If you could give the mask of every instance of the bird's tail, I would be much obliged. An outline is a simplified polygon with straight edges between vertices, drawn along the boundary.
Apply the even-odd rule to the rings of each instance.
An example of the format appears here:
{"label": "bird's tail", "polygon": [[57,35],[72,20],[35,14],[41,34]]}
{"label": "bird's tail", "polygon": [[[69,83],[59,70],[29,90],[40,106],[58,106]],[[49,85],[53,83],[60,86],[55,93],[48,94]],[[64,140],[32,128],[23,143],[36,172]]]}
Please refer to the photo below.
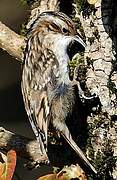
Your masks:
{"label": "bird's tail", "polygon": [[88,159],[87,159],[82,151],[77,145],[72,138],[72,137],[66,125],[64,123],[64,129],[63,127],[61,133],[62,135],[66,140],[69,144],[75,151],[80,157],[82,159],[86,165],[87,166],[96,174],[97,174],[97,173],[96,169],[92,166]]}

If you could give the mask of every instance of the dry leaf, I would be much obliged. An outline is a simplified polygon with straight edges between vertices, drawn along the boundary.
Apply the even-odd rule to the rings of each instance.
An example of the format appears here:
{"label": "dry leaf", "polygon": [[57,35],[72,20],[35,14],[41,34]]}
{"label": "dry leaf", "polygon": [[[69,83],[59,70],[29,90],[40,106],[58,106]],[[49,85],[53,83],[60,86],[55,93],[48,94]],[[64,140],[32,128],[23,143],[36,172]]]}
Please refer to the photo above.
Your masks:
{"label": "dry leaf", "polygon": [[14,150],[10,150],[7,154],[7,156],[0,152],[1,159],[0,162],[1,160],[0,165],[0,180],[11,180],[14,173],[15,168],[16,164],[16,152]]}
{"label": "dry leaf", "polygon": [[87,178],[84,172],[80,167],[79,165],[72,165],[69,167],[65,167],[57,174],[50,174],[39,178],[38,180],[69,180],[73,178],[78,178],[80,180],[87,180]]}
{"label": "dry leaf", "polygon": [[[62,171],[63,172],[62,176],[65,178],[63,180],[69,180],[73,178],[78,178],[80,180],[87,180],[85,173],[81,168],[79,165],[72,165],[69,167],[64,167],[61,172],[58,174],[58,178],[60,173],[61,175]],[[61,180],[63,179],[59,179]]]}
{"label": "dry leaf", "polygon": [[0,163],[0,180],[3,175],[5,171],[5,167],[6,167],[5,163]]}
{"label": "dry leaf", "polygon": [[39,178],[36,180],[59,180],[57,176],[57,174],[48,174],[50,175],[46,175]]}

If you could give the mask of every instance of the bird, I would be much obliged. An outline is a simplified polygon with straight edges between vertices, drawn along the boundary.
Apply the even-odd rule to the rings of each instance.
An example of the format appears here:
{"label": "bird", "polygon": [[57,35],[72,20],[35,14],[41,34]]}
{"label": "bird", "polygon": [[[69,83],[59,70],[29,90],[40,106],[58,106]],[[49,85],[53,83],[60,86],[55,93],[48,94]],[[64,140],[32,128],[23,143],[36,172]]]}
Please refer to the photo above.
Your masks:
{"label": "bird", "polygon": [[[77,52],[84,51],[86,46],[82,39],[78,34],[75,26],[72,20],[65,14],[61,12],[47,11],[37,15],[35,19],[30,21],[27,32],[26,46],[24,54],[24,60],[21,85],[24,103],[27,114],[31,125],[37,140],[39,144],[39,149],[41,150],[41,154],[45,156],[48,163],[49,159],[47,154],[48,136],[48,132],[49,124],[52,124],[53,128],[63,136],[69,144],[76,152],[87,166],[95,173],[97,173],[96,169],[92,165],[78,146],[73,139],[71,134],[66,124],[66,120],[69,114],[71,114],[75,103],[74,84],[70,79],[69,74],[70,69],[69,66],[69,61],[72,55]],[[78,83],[80,97],[81,93],[84,98],[83,92]]]}

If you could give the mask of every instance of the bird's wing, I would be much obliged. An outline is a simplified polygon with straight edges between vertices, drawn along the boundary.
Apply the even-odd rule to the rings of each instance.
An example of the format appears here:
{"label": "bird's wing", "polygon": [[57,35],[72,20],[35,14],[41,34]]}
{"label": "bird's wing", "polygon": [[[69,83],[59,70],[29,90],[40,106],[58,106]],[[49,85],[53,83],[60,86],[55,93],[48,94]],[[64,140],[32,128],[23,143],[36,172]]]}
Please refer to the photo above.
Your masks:
{"label": "bird's wing", "polygon": [[26,44],[28,45],[28,49],[25,54],[25,60],[23,69],[22,80],[22,91],[25,107],[27,113],[34,132],[39,143],[42,154],[45,154],[47,149],[47,133],[49,121],[50,113],[50,108],[47,91],[48,83],[49,83],[51,78],[50,77],[52,69],[51,70],[51,65],[46,58],[44,53],[40,52],[37,53],[36,49],[34,49],[34,46],[30,48],[31,41]]}
{"label": "bird's wing", "polygon": [[42,154],[46,154],[45,153],[47,146],[47,135],[48,123],[48,118],[45,111],[46,107],[45,107],[47,103],[46,102],[46,92],[41,93],[41,96],[39,92],[36,92],[33,90],[30,91],[28,88],[29,91],[27,91],[27,88],[26,84],[23,83],[23,80],[22,83],[22,91],[25,107],[27,114],[33,130],[36,136],[37,140],[39,143]]}

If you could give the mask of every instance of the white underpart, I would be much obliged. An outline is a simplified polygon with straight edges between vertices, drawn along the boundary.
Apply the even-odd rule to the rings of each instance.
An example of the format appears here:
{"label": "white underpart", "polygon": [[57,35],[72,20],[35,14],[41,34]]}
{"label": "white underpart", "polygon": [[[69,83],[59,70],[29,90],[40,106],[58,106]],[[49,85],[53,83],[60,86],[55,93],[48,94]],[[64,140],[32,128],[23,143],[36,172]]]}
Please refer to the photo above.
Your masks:
{"label": "white underpart", "polygon": [[70,81],[69,76],[69,71],[68,67],[69,57],[67,53],[67,49],[68,45],[71,41],[71,38],[70,38],[66,36],[60,35],[60,36],[59,38],[59,34],[57,38],[54,42],[55,42],[53,47],[53,51],[57,58],[59,63],[59,74],[60,72],[59,76],[61,81],[62,81],[61,83],[69,84]]}
{"label": "white underpart", "polygon": [[59,65],[59,74],[60,80],[61,82],[59,83],[69,84],[70,81],[69,76],[69,71],[68,64],[69,60],[70,60],[68,55],[67,52],[68,44],[69,46],[70,42],[75,41],[79,41],[77,42],[83,45],[81,46],[85,46],[84,41],[83,43],[82,39],[77,36],[67,36],[57,33],[59,34],[49,34],[45,37],[44,41],[45,40],[44,44],[48,46],[49,44],[50,51],[51,49],[54,53],[58,61]]}
{"label": "white underpart", "polygon": [[65,36],[61,34],[57,34],[56,36],[55,34],[54,40],[53,51],[58,59],[59,64],[60,80],[63,82],[61,83],[69,84],[70,81],[69,76],[69,71],[68,64],[69,60],[70,60],[68,55],[67,52],[68,45],[71,43],[69,42],[76,41],[81,44],[81,45],[85,47],[85,45],[81,38],[77,36],[76,37],[74,36]]}

